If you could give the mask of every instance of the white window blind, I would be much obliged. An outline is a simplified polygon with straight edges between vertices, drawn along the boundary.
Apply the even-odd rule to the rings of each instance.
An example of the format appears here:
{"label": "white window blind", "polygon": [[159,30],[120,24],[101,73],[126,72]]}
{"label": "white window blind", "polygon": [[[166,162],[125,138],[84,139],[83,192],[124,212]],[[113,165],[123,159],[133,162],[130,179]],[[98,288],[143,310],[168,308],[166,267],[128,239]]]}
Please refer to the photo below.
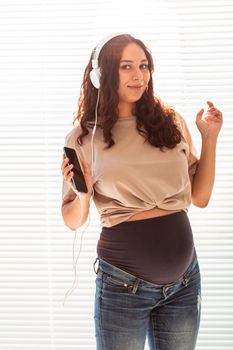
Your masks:
{"label": "white window blind", "polygon": [[106,34],[118,31],[127,31],[142,39],[151,50],[155,61],[155,91],[168,103],[180,112],[187,122],[199,154],[202,140],[195,124],[196,113],[210,100],[223,112],[224,122],[218,141],[217,148],[215,185],[208,207],[203,209],[191,206],[188,214],[191,222],[202,275],[202,314],[197,346],[197,350],[229,350],[233,348],[233,188],[232,145],[233,131],[232,112],[233,106],[232,71],[233,45],[233,2],[227,0],[191,1],[127,1],[56,0],[10,1],[0,2],[0,170],[0,349],[5,350],[48,350],[95,349],[94,312],[95,275],[93,269],[93,264],[96,257],[96,245],[101,229],[97,210],[92,202],[90,222],[81,240],[81,235],[87,223],[78,230],[75,248],[75,257],[82,246],[77,266],[78,284],[63,306],[63,300],[73,284],[74,276],[72,257],[72,246],[75,233],[69,230],[63,223],[61,213],[61,190],[62,178],[60,169],[65,135],[70,131],[84,69],[92,49]]}

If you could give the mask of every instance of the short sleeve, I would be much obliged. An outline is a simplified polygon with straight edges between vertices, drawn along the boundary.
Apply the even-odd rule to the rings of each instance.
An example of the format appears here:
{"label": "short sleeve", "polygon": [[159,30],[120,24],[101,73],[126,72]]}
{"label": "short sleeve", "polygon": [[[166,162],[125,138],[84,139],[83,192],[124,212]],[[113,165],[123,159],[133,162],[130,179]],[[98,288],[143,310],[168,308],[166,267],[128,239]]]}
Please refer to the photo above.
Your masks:
{"label": "short sleeve", "polygon": [[188,160],[188,171],[190,176],[195,174],[196,173],[199,161],[199,157],[195,146],[193,142],[192,137],[186,122],[182,116],[178,113],[176,112],[178,115],[182,133],[186,142],[187,142],[188,146],[188,152],[187,156]]}

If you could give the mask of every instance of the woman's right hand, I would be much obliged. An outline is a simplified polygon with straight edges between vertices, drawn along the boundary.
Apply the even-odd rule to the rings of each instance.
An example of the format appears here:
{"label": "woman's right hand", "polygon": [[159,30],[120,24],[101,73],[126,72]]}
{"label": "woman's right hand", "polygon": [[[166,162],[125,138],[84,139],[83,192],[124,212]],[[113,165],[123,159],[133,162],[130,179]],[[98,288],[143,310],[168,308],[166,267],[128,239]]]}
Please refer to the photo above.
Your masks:
{"label": "woman's right hand", "polygon": [[64,152],[63,155],[63,159],[61,167],[63,177],[73,191],[77,194],[80,199],[90,199],[93,189],[93,182],[91,174],[91,170],[89,164],[86,160],[81,160],[83,169],[83,173],[87,187],[88,191],[87,193],[79,192],[74,187],[72,182],[71,179],[74,174],[72,171],[73,165],[73,164],[68,165],[69,161],[69,158],[65,156]]}

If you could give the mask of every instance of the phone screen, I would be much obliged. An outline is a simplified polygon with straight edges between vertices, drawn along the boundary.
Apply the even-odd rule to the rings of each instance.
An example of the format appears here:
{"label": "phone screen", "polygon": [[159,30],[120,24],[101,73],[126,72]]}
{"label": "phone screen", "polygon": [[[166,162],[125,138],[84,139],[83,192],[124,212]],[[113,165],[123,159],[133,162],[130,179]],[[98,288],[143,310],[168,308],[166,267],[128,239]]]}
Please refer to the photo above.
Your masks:
{"label": "phone screen", "polygon": [[72,182],[74,187],[79,192],[87,193],[88,191],[83,173],[76,153],[75,149],[67,147],[63,147],[63,150],[65,154],[69,159],[69,164],[73,164],[73,168],[69,171],[71,172],[71,170],[74,174],[71,179]]}

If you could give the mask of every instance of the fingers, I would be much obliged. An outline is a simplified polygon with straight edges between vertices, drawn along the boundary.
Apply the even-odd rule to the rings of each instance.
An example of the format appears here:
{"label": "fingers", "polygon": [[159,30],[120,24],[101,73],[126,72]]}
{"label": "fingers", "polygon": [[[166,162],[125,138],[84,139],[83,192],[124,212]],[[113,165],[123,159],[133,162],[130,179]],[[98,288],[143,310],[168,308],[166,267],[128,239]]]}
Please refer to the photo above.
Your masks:
{"label": "fingers", "polygon": [[203,114],[204,110],[204,108],[203,108],[197,113],[199,116]]}
{"label": "fingers", "polygon": [[220,111],[215,107],[209,107],[206,114],[209,115],[215,116],[216,117],[220,117],[218,118],[222,117],[222,112]]}
{"label": "fingers", "polygon": [[73,168],[73,164],[68,165],[69,159],[69,158],[64,155],[63,154],[63,159],[61,167],[62,172],[63,176],[66,181],[70,181],[71,177],[72,179],[73,174],[74,173],[69,171]]}
{"label": "fingers", "polygon": [[198,122],[202,120],[202,116],[204,112],[204,109],[203,108],[197,113],[196,118],[196,122]]}
{"label": "fingers", "polygon": [[212,115],[217,116],[215,117],[220,117],[221,119],[222,115],[222,112],[217,109],[211,101],[206,101],[207,105],[208,103],[208,108],[206,112],[207,115],[211,114]]}
{"label": "fingers", "polygon": [[68,157],[64,157],[63,155],[63,162],[62,160],[61,170],[64,171],[64,169],[67,165],[69,161],[69,158]]}
{"label": "fingers", "polygon": [[73,175],[74,175],[73,172],[69,172],[71,173],[66,174],[68,173],[64,173],[64,177],[65,181],[70,182]]}
{"label": "fingers", "polygon": [[214,104],[210,101],[206,101],[209,106],[210,107],[214,107]]}

